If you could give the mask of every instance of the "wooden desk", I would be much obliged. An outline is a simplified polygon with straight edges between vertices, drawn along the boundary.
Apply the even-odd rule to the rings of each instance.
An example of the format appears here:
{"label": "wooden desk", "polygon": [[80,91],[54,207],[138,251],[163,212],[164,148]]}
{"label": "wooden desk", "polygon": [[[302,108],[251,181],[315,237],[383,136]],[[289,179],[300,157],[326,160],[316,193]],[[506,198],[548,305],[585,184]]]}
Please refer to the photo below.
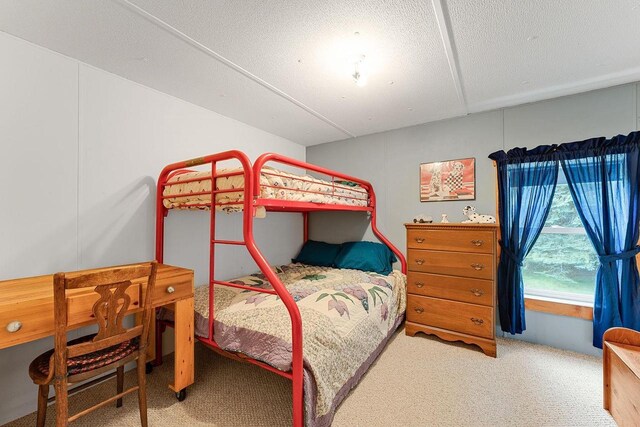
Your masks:
{"label": "wooden desk", "polygon": [[[0,349],[22,344],[54,334],[53,283],[53,274],[35,277],[0,281]],[[194,382],[194,283],[192,270],[160,264],[157,271],[156,284],[152,297],[153,307],[167,306],[175,311],[175,357],[174,382],[168,387],[178,394]],[[95,323],[92,312],[92,307],[99,295],[89,288],[69,291],[68,321],[70,328],[78,328]],[[144,280],[130,286],[127,292],[131,297],[131,307],[128,314],[140,312],[140,303],[146,294],[146,284]],[[96,272],[107,268],[101,268],[68,273],[66,277],[71,277],[75,274]],[[154,345],[150,345],[149,360],[152,360]],[[10,325],[15,327],[19,321],[19,329],[12,332]],[[151,341],[154,334],[150,333]]]}

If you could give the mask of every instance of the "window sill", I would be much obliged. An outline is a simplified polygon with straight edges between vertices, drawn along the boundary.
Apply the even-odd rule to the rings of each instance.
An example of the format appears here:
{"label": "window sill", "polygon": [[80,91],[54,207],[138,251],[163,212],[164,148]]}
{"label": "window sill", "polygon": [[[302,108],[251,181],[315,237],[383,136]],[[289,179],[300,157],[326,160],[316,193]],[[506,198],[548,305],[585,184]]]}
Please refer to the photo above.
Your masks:
{"label": "window sill", "polygon": [[530,310],[565,316],[581,318],[587,320],[593,320],[593,305],[589,303],[585,302],[570,301],[529,295],[530,296],[525,296],[525,309]]}

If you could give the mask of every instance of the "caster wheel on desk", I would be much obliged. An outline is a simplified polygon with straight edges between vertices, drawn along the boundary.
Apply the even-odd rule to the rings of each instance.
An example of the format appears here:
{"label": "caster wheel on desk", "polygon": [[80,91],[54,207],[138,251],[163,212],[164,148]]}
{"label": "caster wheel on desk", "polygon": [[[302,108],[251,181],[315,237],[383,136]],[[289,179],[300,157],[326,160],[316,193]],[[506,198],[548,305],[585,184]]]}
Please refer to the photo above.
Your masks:
{"label": "caster wheel on desk", "polygon": [[178,392],[175,393],[177,400],[180,402],[184,401],[186,397],[186,389],[183,389]]}
{"label": "caster wheel on desk", "polygon": [[145,365],[145,370],[146,374],[151,374],[153,371],[153,364],[151,362],[147,362]]}

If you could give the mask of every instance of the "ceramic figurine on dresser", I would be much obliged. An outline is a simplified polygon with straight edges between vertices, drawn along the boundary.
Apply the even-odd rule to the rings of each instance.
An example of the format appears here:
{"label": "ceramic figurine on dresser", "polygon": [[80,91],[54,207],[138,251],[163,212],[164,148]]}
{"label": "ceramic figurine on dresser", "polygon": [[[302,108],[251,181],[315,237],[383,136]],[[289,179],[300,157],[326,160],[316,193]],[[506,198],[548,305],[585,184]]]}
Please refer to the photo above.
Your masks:
{"label": "ceramic figurine on dresser", "polygon": [[418,332],[434,335],[446,341],[461,341],[479,346],[488,356],[496,357],[495,325],[496,295],[497,245],[498,224],[457,223],[431,224],[407,223],[407,233],[407,305],[405,330],[407,335],[413,336]]}
{"label": "ceramic figurine on dresser", "polygon": [[495,217],[488,215],[477,214],[476,208],[472,206],[467,206],[463,209],[463,213],[468,219],[461,222],[466,223],[489,223],[493,224],[496,223]]}

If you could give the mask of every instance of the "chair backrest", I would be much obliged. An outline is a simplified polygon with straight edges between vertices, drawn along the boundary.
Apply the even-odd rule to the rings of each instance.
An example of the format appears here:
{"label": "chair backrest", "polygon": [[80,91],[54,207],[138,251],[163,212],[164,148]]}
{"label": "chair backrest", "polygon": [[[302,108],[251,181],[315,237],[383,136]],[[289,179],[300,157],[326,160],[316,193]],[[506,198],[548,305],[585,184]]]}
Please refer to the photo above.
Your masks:
{"label": "chair backrest", "polygon": [[[66,358],[76,357],[117,345],[129,340],[139,337],[139,351],[146,351],[152,313],[152,297],[156,279],[157,263],[153,263],[120,267],[68,277],[63,273],[54,274],[54,308],[55,330],[55,349],[54,354],[56,375],[65,375],[67,367]],[[92,287],[100,296],[93,306],[92,311],[99,328],[98,333],[89,341],[67,346],[67,318],[69,298],[66,291]],[[125,292],[135,282],[142,283],[147,282],[146,291],[144,295],[142,323],[129,328],[125,328],[123,322],[131,302],[131,297]]]}

